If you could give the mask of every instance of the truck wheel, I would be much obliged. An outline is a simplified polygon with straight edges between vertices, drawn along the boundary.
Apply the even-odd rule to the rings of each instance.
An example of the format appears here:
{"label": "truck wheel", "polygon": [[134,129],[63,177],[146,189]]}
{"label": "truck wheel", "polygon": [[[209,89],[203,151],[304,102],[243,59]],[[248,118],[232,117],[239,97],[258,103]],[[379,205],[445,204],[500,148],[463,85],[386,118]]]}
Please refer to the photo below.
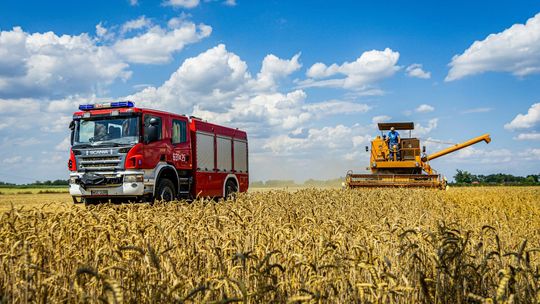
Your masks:
{"label": "truck wheel", "polygon": [[166,201],[166,202],[174,200],[176,198],[175,189],[173,182],[170,180],[165,178],[161,178],[158,184],[158,186],[156,192],[155,199],[158,200]]}
{"label": "truck wheel", "polygon": [[225,189],[225,199],[234,199],[238,190],[238,188],[234,180],[230,179],[226,182]]}

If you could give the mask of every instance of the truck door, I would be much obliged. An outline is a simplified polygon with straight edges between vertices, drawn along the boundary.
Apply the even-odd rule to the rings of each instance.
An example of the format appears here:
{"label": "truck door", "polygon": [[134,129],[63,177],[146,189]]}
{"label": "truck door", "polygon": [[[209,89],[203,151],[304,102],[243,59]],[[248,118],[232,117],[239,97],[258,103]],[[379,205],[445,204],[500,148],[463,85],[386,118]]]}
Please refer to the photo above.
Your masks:
{"label": "truck door", "polygon": [[[165,160],[167,146],[163,140],[163,119],[158,116],[150,114],[145,114],[143,118],[144,130],[143,137],[144,135],[144,144],[145,142],[143,153],[143,168],[155,168],[157,164],[160,160]],[[151,140],[148,136],[148,129],[150,126],[150,121],[155,117],[156,126],[159,130],[157,139]]]}
{"label": "truck door", "polygon": [[171,139],[173,147],[173,161],[176,168],[179,169],[192,170],[191,147],[190,138],[188,135],[188,123],[187,118],[184,117],[172,118],[172,134]]}

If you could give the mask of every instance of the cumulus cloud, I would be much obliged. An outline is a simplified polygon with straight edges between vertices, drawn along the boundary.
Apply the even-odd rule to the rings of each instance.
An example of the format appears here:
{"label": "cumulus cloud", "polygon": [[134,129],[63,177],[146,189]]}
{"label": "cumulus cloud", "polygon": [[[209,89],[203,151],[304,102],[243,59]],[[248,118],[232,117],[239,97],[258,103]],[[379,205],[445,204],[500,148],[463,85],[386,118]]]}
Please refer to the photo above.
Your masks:
{"label": "cumulus cloud", "polygon": [[504,128],[510,130],[531,128],[537,125],[540,121],[540,103],[536,103],[531,106],[526,114],[518,114],[511,122],[504,125]]}
{"label": "cumulus cloud", "polygon": [[224,3],[225,5],[230,6],[235,6],[237,5],[236,0],[226,0]]}
{"label": "cumulus cloud", "polygon": [[[121,33],[126,33],[131,31],[140,29],[148,27],[151,25],[151,21],[144,16],[140,16],[139,18],[125,22],[122,26],[121,29]],[[99,32],[98,35],[99,37]]]}
{"label": "cumulus cloud", "polygon": [[323,146],[327,149],[339,150],[340,149],[348,149],[369,141],[368,135],[362,136],[355,135],[361,132],[357,130],[357,127],[348,127],[340,124],[335,126],[329,126],[321,128],[312,128],[307,131],[307,136],[303,137],[303,138],[291,137],[287,135],[280,135],[269,139],[264,146],[264,148],[269,149],[275,154],[284,154],[309,152],[315,147],[319,147]]}
{"label": "cumulus cloud", "polygon": [[[86,33],[75,35],[59,35],[53,32],[37,33],[28,33],[16,26],[12,30],[0,32],[0,98],[40,98],[51,99],[60,98],[74,94],[83,94],[102,93],[109,85],[118,80],[125,81],[133,74],[129,69],[129,63],[152,64],[160,64],[168,62],[172,59],[172,55],[181,50],[188,44],[197,42],[211,34],[212,28],[204,24],[195,24],[182,18],[172,18],[165,29],[158,25],[152,26],[147,17],[142,17],[127,22],[114,32],[100,24],[96,25],[96,36],[93,37]],[[123,35],[137,30],[137,34],[129,37]]]}
{"label": "cumulus cloud", "polygon": [[450,63],[450,70],[445,81],[453,81],[468,76],[482,73],[490,71],[497,72],[508,72],[521,77],[531,74],[540,72],[540,12],[523,24],[515,24],[509,28],[499,33],[491,34],[481,41],[476,41],[460,55],[455,55]]}
{"label": "cumulus cloud", "polygon": [[63,96],[73,93],[81,93],[99,90],[99,87],[107,85],[118,79],[124,80],[130,77],[131,73],[128,69],[128,65],[113,51],[109,47],[96,45],[94,40],[88,34],[82,34],[74,36],[66,35],[59,36],[52,32],[30,34],[25,32],[18,26],[9,31],[0,31],[0,98],[14,98],[46,96]]}
{"label": "cumulus cloud", "polygon": [[166,5],[174,7],[189,8],[187,9],[193,8],[198,6],[200,2],[199,0],[168,0],[163,3]]}
{"label": "cumulus cloud", "polygon": [[412,64],[406,68],[406,72],[409,77],[414,77],[423,79],[427,79],[431,78],[431,72],[427,72],[423,70],[423,68],[422,64]]}
{"label": "cumulus cloud", "polygon": [[470,146],[448,155],[445,157],[450,161],[464,163],[504,163],[512,161],[516,154],[508,149],[490,149],[476,148]]}
{"label": "cumulus cloud", "polygon": [[424,124],[416,123],[415,126],[415,131],[414,131],[418,136],[422,136],[427,134],[429,133],[436,128],[437,128],[438,124],[438,118],[434,118],[429,120],[426,126],[422,125]]}
{"label": "cumulus cloud", "polygon": [[159,109],[174,109],[178,112],[189,113],[217,123],[235,126],[249,131],[252,136],[263,138],[271,137],[277,134],[289,134],[294,138],[307,137],[302,128],[313,123],[313,121],[331,115],[365,113],[371,108],[367,105],[353,101],[329,100],[318,102],[308,102],[306,92],[300,89],[284,92],[278,92],[277,81],[290,75],[301,67],[298,53],[287,60],[271,54],[265,57],[260,70],[255,78],[249,73],[247,64],[237,55],[228,51],[225,45],[221,44],[194,57],[186,59],[164,84],[158,87],[148,87],[137,93],[126,98],[134,101],[141,105]]}
{"label": "cumulus cloud", "polygon": [[129,4],[132,6],[137,6],[138,4],[138,0],[129,0]]}
{"label": "cumulus cloud", "polygon": [[23,113],[27,114],[32,113],[38,112],[40,109],[40,103],[34,99],[26,98],[21,99],[0,99],[0,115],[4,114]]}
{"label": "cumulus cloud", "polygon": [[286,77],[287,76],[301,68],[302,65],[299,62],[300,54],[296,54],[289,60],[281,59],[274,55],[270,54],[265,57],[263,61],[261,71],[257,74],[259,84],[263,89],[275,87],[276,81],[280,78]]}
{"label": "cumulus cloud", "polygon": [[348,114],[364,113],[370,110],[372,108],[366,104],[360,103],[347,101],[335,100],[330,100],[319,103],[307,104],[304,108],[309,112],[320,116],[325,115]]}
{"label": "cumulus cloud", "polygon": [[160,26],[153,26],[146,32],[140,35],[130,38],[119,40],[112,46],[114,50],[125,58],[130,62],[146,64],[161,64],[169,62],[172,58],[173,54],[183,49],[185,45],[197,42],[211,34],[212,30],[210,26],[203,24],[198,25],[186,21],[179,24],[169,22],[169,28],[165,29]]}
{"label": "cumulus cloud", "polygon": [[22,160],[22,156],[14,156],[12,157],[6,158],[2,160],[2,163],[10,165],[16,164],[21,162]]}
{"label": "cumulus cloud", "polygon": [[105,37],[107,35],[108,31],[102,24],[101,21],[100,23],[96,25],[96,36],[99,37]]}
{"label": "cumulus cloud", "polygon": [[[346,62],[340,65],[334,63],[329,66],[319,62],[311,66],[306,73],[309,79],[299,82],[299,87],[334,87],[355,90],[363,90],[378,80],[392,76],[399,68],[397,64],[400,54],[388,48],[382,51],[376,50],[366,51],[353,62]],[[328,78],[333,76],[344,76],[337,78]]]}
{"label": "cumulus cloud", "polygon": [[436,109],[432,106],[427,104],[422,104],[416,108],[415,111],[418,113],[426,113],[434,111]]}
{"label": "cumulus cloud", "polygon": [[378,116],[374,116],[372,119],[372,123],[375,124],[383,122],[387,122],[391,120],[393,118],[387,115],[380,115]]}
{"label": "cumulus cloud", "polygon": [[532,140],[540,140],[540,133],[532,132],[534,133],[522,133],[520,134],[516,137],[514,138],[517,140],[531,141]]}
{"label": "cumulus cloud", "polygon": [[66,137],[59,143],[55,146],[55,150],[58,151],[69,151],[69,150],[71,146],[71,141],[69,136],[67,137]]}

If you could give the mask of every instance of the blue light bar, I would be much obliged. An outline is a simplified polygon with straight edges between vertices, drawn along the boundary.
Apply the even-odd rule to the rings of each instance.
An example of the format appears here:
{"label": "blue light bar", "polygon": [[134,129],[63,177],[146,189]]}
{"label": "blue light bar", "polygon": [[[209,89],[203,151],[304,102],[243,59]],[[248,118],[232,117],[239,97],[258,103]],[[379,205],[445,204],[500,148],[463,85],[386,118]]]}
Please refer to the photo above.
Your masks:
{"label": "blue light bar", "polygon": [[80,104],[79,109],[83,111],[87,111],[96,109],[117,108],[130,107],[134,107],[134,102],[130,101],[119,101],[117,102],[105,103],[93,104],[89,104],[81,105]]}

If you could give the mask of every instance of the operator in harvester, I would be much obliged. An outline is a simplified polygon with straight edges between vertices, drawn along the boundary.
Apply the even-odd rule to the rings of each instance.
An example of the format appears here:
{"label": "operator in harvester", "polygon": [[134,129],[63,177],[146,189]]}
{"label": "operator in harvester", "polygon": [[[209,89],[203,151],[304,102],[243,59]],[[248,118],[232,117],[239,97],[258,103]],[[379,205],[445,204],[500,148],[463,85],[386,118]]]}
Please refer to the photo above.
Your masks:
{"label": "operator in harvester", "polygon": [[394,153],[396,153],[396,158],[399,158],[399,145],[401,140],[400,137],[399,133],[397,131],[396,132],[394,127],[391,127],[391,128],[387,136],[386,141],[388,142],[388,146],[390,151],[390,159],[393,160],[394,158]]}

